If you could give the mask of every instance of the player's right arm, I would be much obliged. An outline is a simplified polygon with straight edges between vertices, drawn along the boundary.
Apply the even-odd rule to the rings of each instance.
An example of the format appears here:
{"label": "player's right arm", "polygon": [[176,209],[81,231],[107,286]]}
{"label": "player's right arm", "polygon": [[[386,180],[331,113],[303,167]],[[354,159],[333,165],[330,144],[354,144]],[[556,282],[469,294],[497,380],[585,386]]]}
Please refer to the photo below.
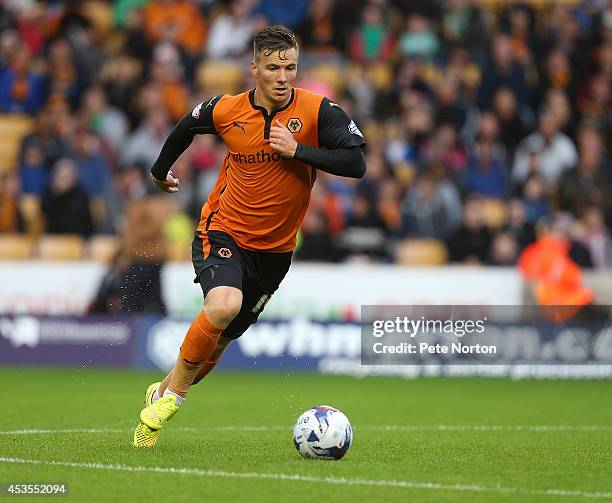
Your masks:
{"label": "player's right arm", "polygon": [[188,148],[196,134],[217,134],[213,118],[213,109],[222,96],[217,96],[200,104],[182,118],[176,125],[164,143],[160,153],[151,170],[153,181],[159,189],[168,192],[178,192],[178,179],[172,176],[171,167],[182,153]]}

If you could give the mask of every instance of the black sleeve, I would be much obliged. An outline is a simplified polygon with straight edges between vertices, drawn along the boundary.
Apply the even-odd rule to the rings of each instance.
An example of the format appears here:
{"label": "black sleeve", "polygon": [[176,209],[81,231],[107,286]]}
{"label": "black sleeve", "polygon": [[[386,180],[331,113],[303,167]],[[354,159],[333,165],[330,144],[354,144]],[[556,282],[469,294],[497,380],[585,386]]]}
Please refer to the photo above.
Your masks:
{"label": "black sleeve", "polygon": [[217,96],[207,101],[201,103],[179,121],[169,135],[165,142],[157,159],[151,169],[152,175],[158,180],[165,180],[169,171],[174,163],[183,152],[188,148],[192,141],[195,134],[216,134],[216,130],[213,119],[213,109],[222,96]]}
{"label": "black sleeve", "polygon": [[345,112],[336,104],[324,98],[319,109],[318,126],[318,138],[321,149],[299,144],[295,154],[295,158],[323,171],[336,175],[357,178],[361,178],[365,174],[366,166],[362,149],[366,145],[363,136],[355,124]]}

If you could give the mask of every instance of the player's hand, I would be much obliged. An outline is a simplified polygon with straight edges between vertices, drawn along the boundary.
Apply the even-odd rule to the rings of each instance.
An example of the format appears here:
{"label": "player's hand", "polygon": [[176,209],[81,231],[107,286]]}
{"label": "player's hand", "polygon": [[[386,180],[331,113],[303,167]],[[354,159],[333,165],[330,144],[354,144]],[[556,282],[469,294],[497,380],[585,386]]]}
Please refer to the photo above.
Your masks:
{"label": "player's hand", "polygon": [[279,120],[275,120],[275,125],[271,126],[269,139],[271,148],[281,155],[282,157],[289,158],[293,158],[297,149],[298,144],[293,135]]}
{"label": "player's hand", "polygon": [[152,176],[153,181],[157,187],[159,189],[165,192],[174,193],[179,191],[179,179],[173,177],[171,169],[167,175],[166,180],[159,180]]}

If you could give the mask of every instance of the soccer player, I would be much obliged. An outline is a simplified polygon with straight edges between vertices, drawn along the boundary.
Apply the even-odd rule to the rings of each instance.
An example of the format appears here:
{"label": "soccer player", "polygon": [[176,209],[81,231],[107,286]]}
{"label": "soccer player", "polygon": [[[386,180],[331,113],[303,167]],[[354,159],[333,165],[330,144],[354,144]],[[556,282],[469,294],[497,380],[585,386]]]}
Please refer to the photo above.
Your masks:
{"label": "soccer player", "polygon": [[145,407],[140,414],[140,422],[134,433],[134,446],[151,447],[155,445],[161,429],[183,404],[190,386],[196,384],[213,369],[227,345],[239,337],[254,323],[288,271],[299,228],[307,208],[317,169],[339,176],[360,178],[365,174],[364,138],[355,124],[340,107],[323,96],[295,87],[299,48],[294,34],[285,26],[268,26],[256,34],[251,72],[256,82],[256,88],[235,96],[217,96],[200,104],[180,120],[168,137],[151,171],[158,189],[171,193],[179,191],[179,180],[172,175],[171,166],[190,144],[195,134],[217,134],[228,148],[215,187],[203,207],[192,250],[195,273],[204,295],[203,309],[192,323],[184,339],[174,368],[162,382],[150,385],[145,396]]}

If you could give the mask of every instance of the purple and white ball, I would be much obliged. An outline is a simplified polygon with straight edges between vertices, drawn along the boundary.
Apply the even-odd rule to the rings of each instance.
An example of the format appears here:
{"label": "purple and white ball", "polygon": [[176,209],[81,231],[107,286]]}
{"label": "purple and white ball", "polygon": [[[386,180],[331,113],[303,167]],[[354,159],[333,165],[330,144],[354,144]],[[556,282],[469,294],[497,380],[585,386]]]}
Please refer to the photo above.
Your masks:
{"label": "purple and white ball", "polygon": [[326,460],[339,460],[346,454],[351,445],[353,436],[351,424],[345,414],[331,406],[319,405],[304,412],[298,419],[294,428],[294,444],[297,450],[304,458]]}

